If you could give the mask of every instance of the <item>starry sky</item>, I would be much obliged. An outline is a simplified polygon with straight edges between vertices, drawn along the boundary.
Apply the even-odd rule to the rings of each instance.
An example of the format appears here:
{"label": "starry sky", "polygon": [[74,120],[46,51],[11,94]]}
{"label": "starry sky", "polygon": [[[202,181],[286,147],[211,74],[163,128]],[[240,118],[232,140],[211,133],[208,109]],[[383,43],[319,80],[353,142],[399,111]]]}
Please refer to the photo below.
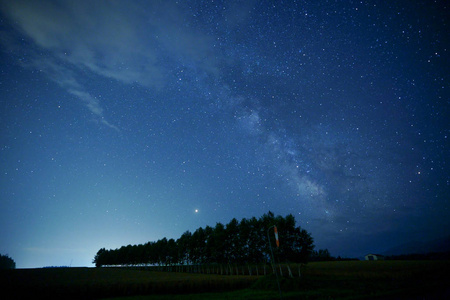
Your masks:
{"label": "starry sky", "polygon": [[91,266],[94,255],[101,248],[113,249],[130,244],[140,244],[166,237],[177,239],[184,231],[237,219],[258,217],[270,211],[283,216],[293,213],[299,226],[311,233],[317,249],[328,248],[333,256],[361,256],[411,241],[436,239],[450,235],[450,198],[448,163],[449,109],[449,10],[447,1],[342,1],[334,0],[308,1],[5,1],[1,1],[0,11],[0,252],[14,258],[18,268],[53,266]]}

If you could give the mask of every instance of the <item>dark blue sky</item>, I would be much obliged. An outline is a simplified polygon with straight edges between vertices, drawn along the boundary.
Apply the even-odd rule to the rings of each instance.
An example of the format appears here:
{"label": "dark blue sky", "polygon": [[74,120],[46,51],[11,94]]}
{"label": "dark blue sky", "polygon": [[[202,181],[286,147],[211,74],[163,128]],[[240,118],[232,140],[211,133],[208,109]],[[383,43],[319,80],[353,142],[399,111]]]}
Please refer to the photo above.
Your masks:
{"label": "dark blue sky", "polygon": [[10,255],[20,268],[62,265],[89,266],[98,249],[150,242],[164,237],[177,239],[185,231],[236,219],[258,217],[270,210],[279,215],[293,214],[300,226],[311,232],[317,248],[328,248],[333,256],[360,256],[370,252],[380,252],[405,242],[440,238],[450,235],[448,149],[449,86],[448,81],[449,13],[447,1],[25,1],[23,1],[0,1],[0,130],[0,253]]}

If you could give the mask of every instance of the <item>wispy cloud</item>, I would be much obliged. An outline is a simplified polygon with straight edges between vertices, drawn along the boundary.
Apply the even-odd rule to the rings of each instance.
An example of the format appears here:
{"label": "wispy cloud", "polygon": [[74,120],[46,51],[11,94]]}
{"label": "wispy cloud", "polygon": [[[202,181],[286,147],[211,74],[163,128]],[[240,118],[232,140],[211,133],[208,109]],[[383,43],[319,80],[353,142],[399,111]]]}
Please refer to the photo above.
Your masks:
{"label": "wispy cloud", "polygon": [[[145,87],[158,89],[162,88],[173,71],[173,67],[180,58],[195,65],[196,69],[216,77],[218,70],[212,50],[212,39],[194,28],[185,26],[183,13],[175,3],[159,2],[147,3],[144,11],[136,2],[126,1],[42,1],[17,0],[4,2],[0,7],[3,14],[14,21],[17,30],[33,42],[37,49],[28,53],[32,60],[31,67],[45,71],[47,75],[74,96],[78,97],[93,114],[104,124],[115,129],[119,129],[106,121],[100,101],[90,95],[89,90],[76,80],[76,72],[85,71],[126,84],[137,84]],[[11,48],[12,38],[2,38],[3,44],[7,43]],[[45,50],[45,55],[40,54]]]}
{"label": "wispy cloud", "polygon": [[118,127],[109,123],[104,117],[103,114],[103,110],[98,99],[93,97],[88,93],[80,90],[73,89],[69,89],[68,92],[78,97],[87,107],[94,115],[98,116],[101,123],[109,127],[118,131],[120,131]]}

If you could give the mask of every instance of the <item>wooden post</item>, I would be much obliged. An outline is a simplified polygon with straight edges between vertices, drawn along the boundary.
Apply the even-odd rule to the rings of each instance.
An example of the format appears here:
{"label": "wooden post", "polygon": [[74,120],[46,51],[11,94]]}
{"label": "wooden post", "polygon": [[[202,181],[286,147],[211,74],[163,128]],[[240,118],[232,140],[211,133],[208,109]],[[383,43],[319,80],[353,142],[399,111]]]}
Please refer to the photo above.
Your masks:
{"label": "wooden post", "polygon": [[293,278],[293,274],[292,273],[289,265],[287,265],[289,274],[289,277]]}

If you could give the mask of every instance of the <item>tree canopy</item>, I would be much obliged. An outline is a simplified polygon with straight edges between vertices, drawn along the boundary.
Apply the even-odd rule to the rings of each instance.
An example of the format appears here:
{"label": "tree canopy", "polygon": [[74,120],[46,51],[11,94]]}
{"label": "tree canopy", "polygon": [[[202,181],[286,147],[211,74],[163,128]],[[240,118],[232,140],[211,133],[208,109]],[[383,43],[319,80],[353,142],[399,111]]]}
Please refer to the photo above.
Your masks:
{"label": "tree canopy", "polygon": [[[268,238],[275,254],[276,260],[290,262],[305,262],[314,249],[313,239],[307,231],[296,226],[294,216],[290,214],[285,217],[276,216],[270,211],[259,218],[243,219],[240,222],[234,218],[227,224],[217,223],[214,228],[209,226],[199,228],[192,233],[188,231],[184,232],[177,240],[164,238],[157,241],[144,244],[123,246],[119,249],[109,250],[102,248],[97,252],[93,261],[97,267],[108,265],[140,265],[211,264],[216,263],[220,264],[233,263],[260,263],[270,261],[270,251]],[[272,227],[277,225],[279,238],[279,247],[276,246]]]}
{"label": "tree canopy", "polygon": [[16,268],[16,264],[14,260],[7,255],[1,255],[0,253],[0,269],[14,269]]}

